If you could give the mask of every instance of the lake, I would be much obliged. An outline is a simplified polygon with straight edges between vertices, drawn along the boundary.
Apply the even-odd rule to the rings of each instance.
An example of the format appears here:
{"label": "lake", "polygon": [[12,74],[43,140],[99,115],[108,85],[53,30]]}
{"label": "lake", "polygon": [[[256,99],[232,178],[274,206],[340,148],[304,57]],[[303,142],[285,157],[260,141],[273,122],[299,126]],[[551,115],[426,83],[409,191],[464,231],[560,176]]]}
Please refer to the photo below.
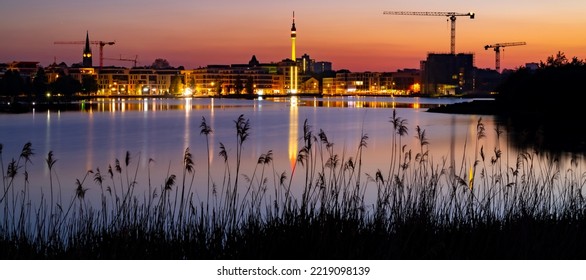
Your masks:
{"label": "lake", "polygon": [[[276,177],[283,173],[293,182],[292,186],[303,184],[304,177],[299,171],[290,178],[297,163],[298,153],[303,146],[304,125],[306,121],[316,140],[321,129],[342,161],[361,158],[361,173],[364,179],[380,170],[388,174],[394,130],[390,120],[395,109],[398,117],[406,120],[407,133],[400,140],[406,151],[413,150],[413,157],[422,150],[415,128],[420,128],[429,144],[423,148],[429,151],[429,161],[438,167],[454,165],[454,169],[465,179],[467,170],[462,168],[473,165],[481,149],[488,159],[494,155],[495,148],[500,148],[509,165],[514,165],[518,152],[507,142],[508,136],[501,124],[502,134],[498,135],[495,130],[499,121],[493,116],[443,114],[425,112],[429,107],[470,100],[453,98],[357,97],[312,98],[281,98],[249,100],[217,98],[153,99],[107,99],[87,101],[79,104],[79,110],[61,111],[36,111],[24,114],[0,114],[0,142],[3,146],[1,169],[5,170],[11,158],[17,160],[24,144],[31,141],[34,154],[26,168],[32,196],[47,195],[49,182],[49,169],[45,161],[50,150],[57,160],[53,168],[55,185],[59,184],[64,199],[74,196],[78,179],[87,190],[86,197],[97,198],[102,191],[93,178],[98,168],[105,177],[104,186],[120,187],[128,184],[127,180],[136,180],[135,195],[141,197],[154,190],[161,188],[170,174],[175,174],[180,182],[185,177],[198,196],[196,200],[203,201],[208,186],[207,161],[209,148],[211,182],[219,188],[225,184],[226,171],[235,177],[238,148],[236,122],[240,115],[249,122],[248,136],[242,144],[240,180],[258,180],[263,165],[257,165],[260,156],[272,154],[272,163],[264,172],[270,186],[277,186]],[[183,159],[187,148],[192,155],[195,171],[191,174],[183,175]],[[200,132],[203,118],[213,131],[207,137]],[[222,144],[228,155],[228,169],[220,154]],[[478,138],[479,120],[484,127],[486,137]],[[24,182],[23,167],[14,181]],[[365,146],[360,155],[357,151],[362,139]],[[115,170],[117,159],[122,169],[118,175]],[[110,167],[115,176],[111,179],[107,172]],[[131,157],[126,167],[126,153]]]}

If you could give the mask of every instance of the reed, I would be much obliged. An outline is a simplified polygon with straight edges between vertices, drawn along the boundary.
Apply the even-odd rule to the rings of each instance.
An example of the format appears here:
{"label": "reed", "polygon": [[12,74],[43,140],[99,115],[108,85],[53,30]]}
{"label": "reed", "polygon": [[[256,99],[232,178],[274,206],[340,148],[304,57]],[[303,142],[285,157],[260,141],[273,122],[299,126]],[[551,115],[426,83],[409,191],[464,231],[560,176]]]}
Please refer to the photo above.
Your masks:
{"label": "reed", "polygon": [[[316,136],[306,120],[303,127],[302,146],[291,174],[275,170],[272,149],[260,154],[251,174],[241,174],[243,148],[251,129],[249,121],[241,114],[236,121],[236,156],[232,160],[225,145],[221,143],[219,155],[224,161],[224,171],[219,188],[210,174],[209,141],[207,159],[207,187],[201,197],[193,188],[196,161],[188,148],[184,151],[180,178],[169,168],[160,185],[151,185],[151,158],[146,171],[148,186],[143,194],[134,192],[140,172],[137,162],[128,151],[122,165],[117,158],[104,175],[98,166],[76,181],[74,191],[67,203],[54,196],[53,173],[58,161],[50,151],[45,160],[49,171],[48,199],[42,194],[39,202],[31,201],[27,170],[34,154],[31,143],[26,143],[18,159],[12,159],[4,170],[0,144],[0,166],[2,173],[0,240],[0,258],[7,259],[254,259],[268,258],[291,259],[496,259],[531,259],[586,258],[586,243],[581,234],[586,228],[586,203],[582,192],[586,179],[577,156],[572,158],[568,169],[562,170],[558,158],[532,150],[521,150],[512,166],[503,161],[500,143],[501,129],[496,127],[497,143],[490,157],[485,154],[483,140],[486,136],[482,118],[478,120],[472,163],[465,156],[457,167],[452,155],[435,162],[428,150],[430,141],[424,129],[415,127],[416,146],[411,148],[402,144],[402,138],[408,135],[407,121],[399,117],[394,110],[390,119],[392,134],[388,169],[364,170],[363,150],[368,148],[368,135],[362,131],[355,153],[349,156],[345,150],[338,151],[322,129]],[[98,206],[90,203],[85,194],[92,183],[100,188]],[[212,129],[203,117],[200,128],[207,141]],[[367,189],[372,191],[374,198],[367,197]],[[293,177],[299,179],[300,185],[294,185]]]}

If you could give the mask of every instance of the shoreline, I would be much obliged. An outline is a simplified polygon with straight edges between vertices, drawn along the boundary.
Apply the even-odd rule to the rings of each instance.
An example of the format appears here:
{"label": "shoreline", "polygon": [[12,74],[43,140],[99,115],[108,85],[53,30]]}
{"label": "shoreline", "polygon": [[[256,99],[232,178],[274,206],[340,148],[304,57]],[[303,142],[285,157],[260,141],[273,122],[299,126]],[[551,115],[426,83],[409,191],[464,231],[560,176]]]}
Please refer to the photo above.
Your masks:
{"label": "shoreline", "polygon": [[[433,96],[425,94],[396,95],[388,94],[379,94],[375,95],[369,94],[326,94],[313,93],[309,94],[290,94],[250,95],[244,94],[192,96],[168,95],[92,95],[76,96],[70,99],[60,99],[58,97],[50,101],[37,101],[28,99],[24,97],[18,100],[11,101],[0,99],[0,114],[5,113],[10,114],[27,113],[37,109],[59,109],[77,109],[78,104],[85,101],[99,99],[131,99],[135,98],[142,99],[173,99],[196,98],[242,99],[253,100],[261,98],[283,98],[300,97],[305,98],[309,97],[320,98],[350,98],[355,97],[359,98],[366,97],[395,97],[418,98],[436,98],[441,99],[448,98],[468,99],[492,97],[491,95],[485,94],[474,94],[441,96]],[[463,109],[448,107],[443,105],[432,112],[456,113]],[[463,111],[469,112],[468,109]]]}
{"label": "shoreline", "polygon": [[499,108],[495,100],[471,100],[473,101],[458,103],[441,105],[437,107],[427,109],[427,112],[438,113],[461,114],[493,115],[500,115],[506,113],[500,108]]}

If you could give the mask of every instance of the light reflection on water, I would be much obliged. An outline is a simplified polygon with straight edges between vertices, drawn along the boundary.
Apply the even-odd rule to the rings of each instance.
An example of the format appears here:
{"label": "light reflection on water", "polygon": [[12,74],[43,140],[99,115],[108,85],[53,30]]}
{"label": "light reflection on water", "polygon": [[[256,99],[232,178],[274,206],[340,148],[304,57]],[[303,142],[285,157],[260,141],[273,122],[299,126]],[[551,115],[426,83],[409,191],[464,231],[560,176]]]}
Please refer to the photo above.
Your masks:
{"label": "light reflection on water", "polygon": [[[404,98],[379,97],[373,98],[306,98],[253,100],[192,98],[182,99],[121,99],[85,101],[78,111],[53,111],[16,115],[0,115],[0,141],[3,145],[3,159],[5,163],[11,158],[17,158],[21,148],[28,141],[32,142],[35,154],[29,171],[32,189],[40,190],[48,187],[48,170],[43,161],[51,150],[58,160],[55,167],[65,197],[73,193],[75,179],[82,179],[88,170],[99,168],[104,173],[118,159],[123,163],[126,151],[131,154],[130,175],[137,173],[137,194],[145,193],[148,182],[147,168],[150,172],[153,188],[162,186],[165,178],[170,174],[181,176],[184,151],[189,148],[195,160],[194,188],[205,188],[207,184],[207,161],[208,155],[206,137],[199,132],[203,117],[214,131],[209,136],[210,159],[213,184],[221,188],[225,181],[226,168],[222,158],[218,156],[220,143],[226,146],[233,176],[237,148],[235,121],[240,114],[250,121],[250,136],[243,145],[242,166],[241,174],[251,176],[260,155],[273,151],[274,171],[279,174],[285,172],[289,178],[295,165],[298,151],[303,145],[303,125],[306,120],[315,136],[322,129],[333,144],[336,153],[345,158],[355,157],[362,133],[368,136],[367,147],[363,155],[363,172],[373,174],[378,170],[388,170],[393,130],[389,121],[394,107],[398,116],[407,121],[408,133],[400,142],[415,153],[420,149],[414,132],[417,125],[424,130],[429,142],[430,160],[439,165],[444,161],[460,166],[474,165],[474,155],[481,146],[489,157],[495,147],[506,147],[506,133],[497,138],[495,131],[495,118],[488,116],[437,114],[427,113],[424,108],[463,101],[456,99]],[[85,186],[89,189],[87,196],[97,195],[101,192],[91,179],[86,179]],[[485,126],[487,138],[477,140],[477,125],[480,118]],[[516,152],[510,147],[503,156],[514,163]],[[120,175],[116,175],[108,184],[122,184]],[[463,172],[456,168],[453,172]]]}
{"label": "light reflection on water", "polygon": [[[285,103],[297,106],[322,107],[331,108],[411,108],[415,109],[436,107],[442,104],[448,104],[469,101],[455,98],[430,98],[408,97],[324,97],[322,98],[278,97],[271,98],[250,100],[246,103],[239,102],[243,100],[224,98],[225,99],[211,98],[157,99],[144,98],[126,99],[122,98],[102,99],[98,99],[80,102],[79,111],[91,113],[96,112],[154,111],[169,110],[200,110],[225,109],[243,107],[248,107],[258,105],[262,106],[262,101],[271,101],[277,103]],[[213,100],[223,100],[217,104],[214,104]]]}

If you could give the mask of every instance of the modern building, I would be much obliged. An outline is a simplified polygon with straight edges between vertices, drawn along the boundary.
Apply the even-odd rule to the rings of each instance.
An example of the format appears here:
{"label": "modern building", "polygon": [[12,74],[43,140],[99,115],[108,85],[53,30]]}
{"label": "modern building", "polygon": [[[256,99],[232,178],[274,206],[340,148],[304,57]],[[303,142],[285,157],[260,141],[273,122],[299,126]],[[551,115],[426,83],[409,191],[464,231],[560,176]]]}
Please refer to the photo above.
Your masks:
{"label": "modern building", "polygon": [[[187,86],[191,86],[194,95],[211,95],[252,94],[264,95],[267,94],[284,94],[284,85],[285,81],[282,69],[284,67],[274,63],[261,64],[254,55],[248,64],[216,65],[212,65],[192,70],[187,70],[181,71]],[[290,69],[290,65],[285,65],[286,69]]]}
{"label": "modern building", "polygon": [[296,61],[299,66],[300,70],[299,72],[304,75],[310,74],[313,73],[313,65],[315,64],[315,60],[310,58],[309,54],[305,54],[300,57],[302,58],[297,58]]}
{"label": "modern building", "polygon": [[313,73],[319,74],[321,73],[333,71],[331,62],[324,61],[321,61],[317,62],[313,62],[313,70],[312,68]]}
{"label": "modern building", "polygon": [[324,85],[322,91],[323,94],[341,95],[350,94],[369,94],[376,95],[380,94],[389,95],[406,95],[420,92],[420,71],[413,69],[406,69],[395,72],[351,72],[347,70],[341,70],[337,72],[335,78],[331,79],[323,79]]}
{"label": "modern building", "polygon": [[426,60],[421,62],[422,90],[423,93],[433,95],[451,95],[474,91],[474,55],[469,53],[449,54],[445,54],[429,53]]}

